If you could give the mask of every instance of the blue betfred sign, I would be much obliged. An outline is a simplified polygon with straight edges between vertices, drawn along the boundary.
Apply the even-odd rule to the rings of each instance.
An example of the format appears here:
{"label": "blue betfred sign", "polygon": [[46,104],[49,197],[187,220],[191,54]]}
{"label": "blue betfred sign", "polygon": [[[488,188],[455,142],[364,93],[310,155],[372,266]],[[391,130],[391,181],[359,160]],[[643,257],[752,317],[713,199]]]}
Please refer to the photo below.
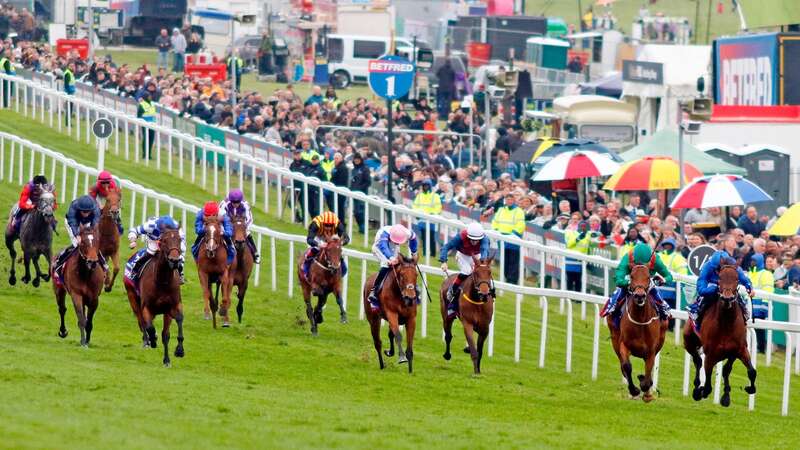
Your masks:
{"label": "blue betfred sign", "polygon": [[777,92],[779,72],[778,61],[778,42],[776,33],[721,38],[715,41],[715,59],[714,63],[715,81],[715,103],[723,105],[744,105],[765,106],[778,104],[778,97]]}
{"label": "blue betfred sign", "polygon": [[369,73],[368,83],[374,94],[388,100],[394,100],[405,96],[411,88],[413,81],[415,70],[414,64],[406,59],[398,56],[385,56],[377,60],[371,60],[368,67]]}

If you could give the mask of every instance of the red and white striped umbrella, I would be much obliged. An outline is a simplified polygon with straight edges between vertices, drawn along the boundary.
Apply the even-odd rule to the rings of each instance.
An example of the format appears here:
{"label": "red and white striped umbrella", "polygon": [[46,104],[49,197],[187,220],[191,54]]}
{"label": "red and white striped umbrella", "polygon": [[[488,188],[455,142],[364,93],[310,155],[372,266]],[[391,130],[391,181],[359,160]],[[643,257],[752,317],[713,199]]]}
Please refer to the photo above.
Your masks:
{"label": "red and white striped umbrella", "polygon": [[595,177],[611,175],[617,171],[620,166],[607,155],[587,150],[560,154],[556,156],[542,167],[533,178],[533,181],[549,181]]}

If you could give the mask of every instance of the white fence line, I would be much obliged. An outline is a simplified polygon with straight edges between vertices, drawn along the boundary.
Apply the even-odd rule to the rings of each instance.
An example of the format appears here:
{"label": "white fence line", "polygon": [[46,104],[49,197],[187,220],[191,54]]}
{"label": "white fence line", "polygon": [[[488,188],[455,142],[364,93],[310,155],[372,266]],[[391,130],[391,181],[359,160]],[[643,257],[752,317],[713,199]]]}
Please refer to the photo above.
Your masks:
{"label": "white fence line", "polygon": [[[98,170],[78,163],[57,152],[45,148],[40,145],[7,133],[0,132],[0,181],[20,184],[37,172],[37,159],[39,172],[49,173],[52,181],[60,190],[61,202],[65,203],[67,188],[71,189],[73,198],[86,191],[90,178],[97,175]],[[565,371],[571,372],[573,337],[573,302],[584,302],[594,306],[594,318],[591,371],[591,379],[597,379],[600,338],[600,319],[597,312],[605,300],[605,296],[539,287],[530,287],[497,281],[498,290],[516,294],[514,360],[520,361],[521,325],[521,303],[525,297],[537,298],[542,309],[540,342],[538,363],[540,368],[545,366],[548,323],[548,309],[551,298],[566,298],[567,324]],[[151,210],[157,215],[162,214],[160,205],[168,205],[169,213],[175,217],[179,214],[184,225],[193,223],[190,219],[200,208],[170,196],[158,193],[128,180],[120,179],[122,187],[127,191],[131,191],[131,204],[124,206],[130,210],[130,227],[137,222],[137,196],[141,206],[141,220],[145,221]],[[260,251],[264,237],[270,238],[270,273],[272,290],[277,292],[277,240],[289,242],[287,296],[293,296],[295,243],[303,244],[305,237],[275,231],[263,226],[253,226],[252,230],[256,235],[256,241]],[[800,333],[800,324],[757,320],[748,327],[786,332],[787,348],[785,357],[781,412],[785,416],[788,411],[793,335]],[[356,271],[353,264],[345,279],[343,297],[347,309],[347,291],[351,276],[360,276],[360,293],[366,280],[367,263],[377,261],[373,255],[345,248],[345,256],[349,261],[356,260],[361,262],[361,271]],[[427,334],[427,299],[422,298],[421,333],[424,338]],[[442,276],[440,268],[428,265],[420,265],[422,272],[426,275]],[[800,353],[795,353],[795,373],[800,373]],[[684,392],[686,392],[690,370],[684,368]],[[255,269],[254,282],[257,286],[260,281],[260,265]],[[492,353],[494,334],[490,331],[488,355]],[[677,319],[686,320],[686,312],[674,311]],[[359,316],[363,318],[363,302],[359,301]],[[755,332],[751,336],[751,347],[755,348]],[[557,250],[543,247],[540,252],[553,252]],[[73,174],[71,186],[66,185],[70,174]],[[750,408],[754,408],[754,397],[750,398]],[[83,187],[78,189],[82,177]],[[689,365],[689,360],[685,358],[685,365]],[[609,271],[604,270],[608,278]]]}

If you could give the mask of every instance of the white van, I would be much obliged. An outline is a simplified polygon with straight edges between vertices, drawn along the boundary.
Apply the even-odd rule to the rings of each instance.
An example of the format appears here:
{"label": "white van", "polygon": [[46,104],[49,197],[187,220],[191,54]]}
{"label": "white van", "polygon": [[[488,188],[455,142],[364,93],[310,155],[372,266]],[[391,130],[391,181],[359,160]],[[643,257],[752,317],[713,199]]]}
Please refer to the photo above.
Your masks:
{"label": "white van", "polygon": [[[329,34],[327,38],[328,68],[332,84],[337,88],[344,88],[355,82],[366,83],[368,76],[368,62],[386,55],[391,49],[391,38],[385,37]],[[422,68],[430,67],[433,61],[433,55],[428,44],[422,41],[417,41],[417,67]],[[394,38],[395,50],[398,54],[412,60],[414,44],[411,40],[403,38]]]}

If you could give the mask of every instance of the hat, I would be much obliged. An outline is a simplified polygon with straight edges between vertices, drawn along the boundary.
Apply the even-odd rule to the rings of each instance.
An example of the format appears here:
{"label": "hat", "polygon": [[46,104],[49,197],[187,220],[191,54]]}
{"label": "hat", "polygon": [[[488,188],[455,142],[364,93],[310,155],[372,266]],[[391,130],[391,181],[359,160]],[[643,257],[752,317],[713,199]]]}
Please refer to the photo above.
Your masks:
{"label": "hat", "polygon": [[210,202],[206,202],[203,208],[203,214],[206,216],[215,216],[219,214],[219,207],[217,203],[212,201],[208,201]]}
{"label": "hat", "polygon": [[569,220],[570,218],[571,217],[567,214],[561,213],[563,214],[559,214],[557,217],[558,220],[564,219]]}
{"label": "hat", "polygon": [[668,238],[664,240],[663,240],[660,245],[661,245],[662,249],[664,245],[671,245],[673,249],[676,249],[677,248],[677,244],[675,240],[672,238]]}
{"label": "hat", "polygon": [[98,176],[98,180],[102,182],[108,182],[112,180],[112,175],[107,171],[101,171]]}
{"label": "hat", "polygon": [[787,210],[788,209],[784,206],[781,206],[777,208],[776,213],[778,217],[781,217]]}
{"label": "hat", "polygon": [[94,211],[96,204],[94,200],[88,195],[83,196],[78,198],[75,202],[75,206],[77,210],[82,211]]}
{"label": "hat", "polygon": [[314,155],[313,153],[310,159],[313,161],[314,160],[319,160],[319,155],[318,153],[314,153]]}

